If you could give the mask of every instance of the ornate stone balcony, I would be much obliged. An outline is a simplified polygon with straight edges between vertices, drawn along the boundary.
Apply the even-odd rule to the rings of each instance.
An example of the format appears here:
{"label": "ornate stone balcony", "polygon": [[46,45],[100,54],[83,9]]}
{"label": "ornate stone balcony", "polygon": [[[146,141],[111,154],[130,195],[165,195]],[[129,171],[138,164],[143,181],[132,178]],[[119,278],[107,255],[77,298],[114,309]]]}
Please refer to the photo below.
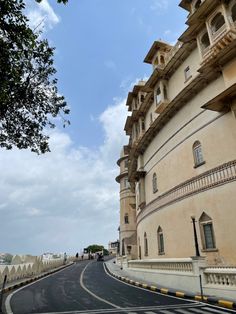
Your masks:
{"label": "ornate stone balcony", "polygon": [[224,25],[214,34],[212,38],[213,40],[213,44],[205,49],[202,50],[202,55],[203,61],[202,59],[200,70],[207,66],[215,64],[219,59],[221,63],[224,62],[224,57],[222,60],[223,55],[234,53],[234,51],[230,51],[236,44],[236,26],[234,22],[229,29]]}

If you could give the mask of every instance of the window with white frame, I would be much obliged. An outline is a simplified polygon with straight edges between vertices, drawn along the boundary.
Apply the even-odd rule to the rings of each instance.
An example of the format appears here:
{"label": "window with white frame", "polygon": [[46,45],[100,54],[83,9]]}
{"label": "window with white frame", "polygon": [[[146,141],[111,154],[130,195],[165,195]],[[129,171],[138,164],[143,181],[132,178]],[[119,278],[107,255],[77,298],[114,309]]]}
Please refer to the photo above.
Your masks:
{"label": "window with white frame", "polygon": [[208,216],[204,211],[199,220],[201,236],[202,240],[202,245],[204,250],[209,250],[216,249],[215,241],[215,237],[214,233],[213,224],[212,218]]}
{"label": "window with white frame", "polygon": [[127,188],[125,189],[130,188],[130,184],[127,177],[126,179],[125,177],[124,182],[124,188]]}
{"label": "window with white frame", "polygon": [[156,193],[158,191],[157,184],[157,177],[156,173],[154,173],[152,179],[152,180],[153,193]]}
{"label": "window with white frame", "polygon": [[236,22],[236,4],[235,2],[231,8],[231,13],[232,21],[235,22]]}
{"label": "window with white frame", "polygon": [[158,254],[160,255],[164,254],[164,237],[162,228],[159,225],[157,232],[158,249]]}
{"label": "window with white frame", "polygon": [[221,28],[225,25],[225,21],[224,17],[221,12],[218,12],[211,21],[211,30],[213,35]]}
{"label": "window with white frame", "polygon": [[195,141],[192,148],[193,152],[194,162],[195,167],[202,165],[204,162],[204,160],[202,150],[202,146],[200,142],[199,141]]}
{"label": "window with white frame", "polygon": [[210,45],[209,35],[208,34],[207,29],[202,36],[201,35],[200,41],[202,49],[203,50],[207,49]]}
{"label": "window with white frame", "polygon": [[148,241],[146,231],[144,234],[144,252],[145,256],[148,256]]}
{"label": "window with white frame", "polygon": [[188,65],[184,70],[185,81],[186,81],[191,78],[191,73],[190,68]]}

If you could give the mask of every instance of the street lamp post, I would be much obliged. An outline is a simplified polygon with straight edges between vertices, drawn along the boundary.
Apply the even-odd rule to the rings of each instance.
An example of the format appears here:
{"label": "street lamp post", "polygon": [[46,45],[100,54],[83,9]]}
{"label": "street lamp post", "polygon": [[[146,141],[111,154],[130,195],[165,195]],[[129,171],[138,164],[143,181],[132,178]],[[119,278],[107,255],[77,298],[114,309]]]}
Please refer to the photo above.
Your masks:
{"label": "street lamp post", "polygon": [[194,216],[191,216],[192,221],[193,225],[194,236],[195,248],[196,256],[199,257],[200,255],[198,243],[198,241],[196,229],[196,224],[195,226],[196,221]]}

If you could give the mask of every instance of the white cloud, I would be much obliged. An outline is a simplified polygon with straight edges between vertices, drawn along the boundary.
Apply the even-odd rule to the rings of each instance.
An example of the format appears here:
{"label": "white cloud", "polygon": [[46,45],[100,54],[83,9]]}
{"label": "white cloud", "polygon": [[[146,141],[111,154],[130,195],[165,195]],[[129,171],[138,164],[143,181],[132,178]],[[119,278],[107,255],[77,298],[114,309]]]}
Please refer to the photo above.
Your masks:
{"label": "white cloud", "polygon": [[150,5],[151,10],[161,12],[159,11],[166,10],[169,6],[169,0],[153,0],[151,6]]}
{"label": "white cloud", "polygon": [[110,60],[106,60],[104,63],[104,64],[107,68],[112,70],[116,70],[116,65],[114,61]]}
{"label": "white cloud", "polygon": [[27,151],[14,150],[8,151],[1,150],[0,159],[0,178],[1,220],[0,237],[5,239],[1,249],[15,253],[29,253],[38,254],[44,251],[65,251],[75,253],[93,242],[107,245],[109,240],[116,240],[118,236],[117,230],[119,223],[119,185],[114,181],[119,171],[116,161],[119,157],[122,146],[127,143],[123,129],[127,111],[124,100],[115,99],[113,104],[108,107],[98,118],[104,131],[104,143],[96,150],[85,147],[75,147],[68,134],[53,130],[51,137],[51,153],[39,156]]}
{"label": "white cloud", "polygon": [[58,16],[50,5],[48,1],[49,0],[44,0],[40,3],[39,4],[34,1],[30,0],[26,0],[26,14],[29,20],[29,23],[32,28],[36,28],[41,30],[45,30],[53,28],[60,20],[59,16]]}

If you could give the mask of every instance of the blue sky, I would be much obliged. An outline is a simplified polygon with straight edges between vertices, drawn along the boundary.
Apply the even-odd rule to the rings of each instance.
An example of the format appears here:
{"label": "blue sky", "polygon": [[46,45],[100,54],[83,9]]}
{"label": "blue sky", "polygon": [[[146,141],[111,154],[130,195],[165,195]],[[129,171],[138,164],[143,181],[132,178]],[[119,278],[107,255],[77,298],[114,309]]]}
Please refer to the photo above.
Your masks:
{"label": "blue sky", "polygon": [[39,5],[32,0],[27,0],[27,12],[32,28],[41,23],[45,36],[52,46],[56,46],[55,57],[59,90],[65,97],[71,109],[70,120],[72,125],[65,129],[59,127],[51,133],[51,153],[41,156],[37,156],[27,151],[14,150],[10,151],[0,150],[0,215],[1,219],[0,238],[0,251],[16,253],[40,254],[47,251],[75,253],[90,244],[97,243],[106,246],[109,240],[115,241],[118,237],[119,215],[119,185],[114,181],[119,169],[116,164],[121,148],[127,141],[123,131],[126,114],[125,99],[133,84],[139,79],[145,78],[151,74],[151,66],[142,62],[154,40],[161,39],[173,44],[185,28],[186,11],[178,7],[179,1],[173,0],[70,0],[66,6],[57,4],[55,0],[45,0]]}

